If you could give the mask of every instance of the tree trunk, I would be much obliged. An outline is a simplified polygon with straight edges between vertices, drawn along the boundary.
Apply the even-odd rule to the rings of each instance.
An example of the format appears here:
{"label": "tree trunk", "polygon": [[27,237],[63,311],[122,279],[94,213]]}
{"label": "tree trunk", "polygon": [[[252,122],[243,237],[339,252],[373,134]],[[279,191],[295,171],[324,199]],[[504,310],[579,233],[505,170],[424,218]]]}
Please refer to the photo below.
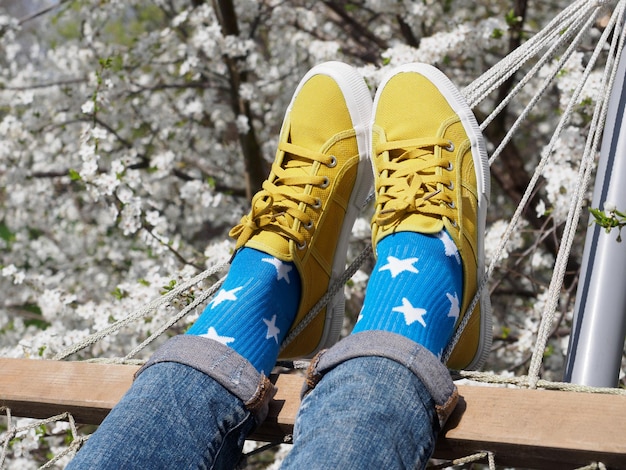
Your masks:
{"label": "tree trunk", "polygon": [[[247,81],[247,73],[239,70],[236,59],[224,55],[223,59],[227,67],[229,76],[231,108],[236,116],[242,115],[248,117],[249,129],[246,134],[239,133],[239,140],[244,160],[246,193],[247,198],[251,199],[254,194],[259,191],[266,176],[267,170],[252,122],[252,117],[249,104],[246,100],[242,99],[239,93],[240,85]],[[233,0],[213,0],[213,6],[216,13],[224,36],[239,36],[239,30]]]}

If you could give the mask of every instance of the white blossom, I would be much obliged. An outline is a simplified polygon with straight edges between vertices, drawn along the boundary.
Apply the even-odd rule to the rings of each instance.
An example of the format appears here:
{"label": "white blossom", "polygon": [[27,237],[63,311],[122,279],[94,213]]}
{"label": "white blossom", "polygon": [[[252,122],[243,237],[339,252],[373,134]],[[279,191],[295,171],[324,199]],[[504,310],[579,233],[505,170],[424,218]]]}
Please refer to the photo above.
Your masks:
{"label": "white blossom", "polygon": [[368,239],[371,235],[370,221],[364,217],[357,217],[354,224],[352,228],[352,235],[356,238],[363,239]]}
{"label": "white blossom", "polygon": [[151,162],[156,169],[164,171],[168,171],[172,169],[174,164],[175,158],[175,154],[169,150],[158,154],[154,156]]}
{"label": "white blossom", "polygon": [[489,264],[496,257],[498,247],[504,242],[503,250],[498,259],[507,259],[510,253],[519,248],[523,245],[523,238],[519,229],[513,231],[509,239],[507,240],[502,240],[506,232],[509,222],[505,220],[497,220],[488,227],[484,242],[486,263]]}
{"label": "white blossom", "polygon": [[321,62],[331,60],[335,58],[340,48],[340,44],[335,41],[323,41],[315,40],[310,43],[309,48],[310,53],[314,57],[316,62]]}
{"label": "white blossom", "polygon": [[572,196],[576,187],[579,183],[579,178],[576,160],[580,159],[584,145],[584,138],[578,128],[571,126],[564,130],[562,134],[557,141],[553,151],[553,157],[559,165],[547,165],[543,174],[546,179],[545,191],[547,200],[550,202],[552,210],[551,214],[557,222],[562,222],[566,220]]}
{"label": "white blossom", "polygon": [[617,206],[616,205],[613,201],[607,201],[609,200],[605,201],[603,205],[604,211],[606,211],[608,213],[612,213],[616,211],[617,210]]}
{"label": "white blossom", "polygon": [[123,230],[124,235],[128,235],[133,234],[141,228],[141,216],[142,212],[141,207],[141,202],[137,198],[133,198],[124,206],[121,212],[121,227]]}
{"label": "white blossom", "polygon": [[242,83],[239,87],[239,94],[242,99],[248,101],[254,98],[255,93],[255,89],[253,85],[249,83]]}
{"label": "white blossom", "polygon": [[[94,179],[94,183],[98,188],[100,190],[100,194],[107,196],[111,196],[115,191],[115,189],[120,185],[120,180],[114,172],[106,173],[100,175]],[[84,176],[84,172],[81,170],[81,176]]]}
{"label": "white blossom", "polygon": [[250,125],[248,117],[244,115],[238,115],[236,121],[237,128],[239,133],[244,135],[248,133],[250,129]]}
{"label": "white blossom", "polygon": [[539,218],[543,217],[546,213],[546,205],[542,198],[537,204],[535,209],[536,213],[538,219]]}
{"label": "white blossom", "polygon": [[86,114],[91,114],[93,113],[95,109],[95,105],[93,99],[89,99],[83,103],[81,107],[81,111]]}

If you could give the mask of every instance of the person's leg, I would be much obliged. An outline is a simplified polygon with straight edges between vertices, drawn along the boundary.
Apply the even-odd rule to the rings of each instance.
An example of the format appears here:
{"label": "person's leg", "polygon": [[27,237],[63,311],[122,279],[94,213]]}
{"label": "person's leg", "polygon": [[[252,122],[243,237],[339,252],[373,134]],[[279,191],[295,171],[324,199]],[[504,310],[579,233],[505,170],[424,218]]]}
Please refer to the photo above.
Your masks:
{"label": "person's leg", "polygon": [[307,469],[423,468],[433,452],[437,434],[456,404],[457,392],[447,370],[433,354],[413,341],[394,333],[379,331],[368,331],[348,336],[327,351],[320,354],[311,364],[301,405],[294,430],[294,446],[283,463],[285,469]]}
{"label": "person's leg", "polygon": [[237,239],[236,250],[229,273],[222,287],[187,334],[172,338],[151,357],[126,395],[77,455],[69,468],[230,468],[238,461],[245,437],[264,419],[274,388],[267,379],[288,333],[298,327],[298,333],[282,353],[283,357],[308,357],[336,341],[342,323],[343,295],[336,296],[319,316],[309,324],[299,327],[306,314],[344,269],[348,239],[355,219],[371,190],[372,177],[367,134],[372,102],[367,86],[360,75],[346,64],[331,62],[314,67],[301,81],[286,113],[272,170],[261,191],[253,198],[251,210],[230,233]]}
{"label": "person's leg", "polygon": [[[156,353],[137,377],[131,388],[68,465],[67,469],[101,469],[234,468],[240,458],[240,452],[246,437],[267,412],[267,405],[274,392],[271,383],[260,375],[250,364],[231,350],[221,345],[215,346],[207,339],[180,336],[165,348]],[[216,375],[216,371],[228,371],[230,375]],[[187,357],[176,357],[182,351],[186,351]],[[215,357],[214,363],[207,362],[206,357]]]}
{"label": "person's leg", "polygon": [[470,110],[449,80],[433,67],[412,63],[396,70],[383,81],[374,101],[372,141],[377,203],[372,225],[372,239],[377,257],[368,286],[362,311],[353,333],[313,361],[294,433],[294,446],[283,466],[288,468],[424,468],[433,451],[437,434],[457,402],[456,389],[440,357],[464,317],[471,315],[466,331],[447,365],[455,367],[476,367],[482,362],[490,347],[489,299],[484,295],[472,313],[469,309],[483,271],[482,241],[488,195],[488,165],[480,131]]}

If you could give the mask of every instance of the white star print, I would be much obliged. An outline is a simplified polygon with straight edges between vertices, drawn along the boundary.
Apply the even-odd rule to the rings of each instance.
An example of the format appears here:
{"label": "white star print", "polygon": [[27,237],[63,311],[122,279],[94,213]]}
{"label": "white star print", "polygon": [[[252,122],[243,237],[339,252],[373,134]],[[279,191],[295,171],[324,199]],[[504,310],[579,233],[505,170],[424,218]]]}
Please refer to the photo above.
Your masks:
{"label": "white star print", "polygon": [[461,259],[457,247],[452,239],[446,231],[442,230],[437,236],[442,242],[444,246],[446,256],[454,256],[459,264],[461,263]]}
{"label": "white star print", "polygon": [[402,298],[402,306],[393,307],[392,311],[402,313],[404,316],[407,327],[416,321],[420,323],[424,327],[426,327],[426,323],[422,317],[428,312],[424,309],[413,307],[407,298]]}
{"label": "white star print", "polygon": [[210,303],[212,304],[211,309],[215,308],[216,306],[225,301],[233,301],[237,300],[236,293],[244,287],[242,286],[236,288],[226,291],[228,290],[221,289],[216,296],[212,299]]}
{"label": "white star print", "polygon": [[459,301],[457,294],[451,295],[450,293],[446,293],[446,295],[448,299],[451,303],[450,309],[448,313],[447,317],[451,317],[455,319],[455,323],[458,320],[460,312]]}
{"label": "white star print", "polygon": [[262,258],[262,261],[271,264],[276,268],[277,272],[277,276],[276,280],[279,281],[283,279],[290,285],[290,279],[288,273],[293,269],[292,266],[285,264],[280,260],[276,258]]}
{"label": "white star print", "polygon": [[206,334],[200,335],[199,336],[205,337],[216,341],[226,345],[236,340],[234,339],[236,338],[224,336],[220,336],[217,332],[214,327],[210,326]]}
{"label": "white star print", "polygon": [[411,272],[416,274],[420,271],[412,265],[419,260],[416,258],[409,258],[402,260],[397,258],[393,256],[387,256],[387,264],[383,266],[379,269],[379,272],[387,270],[390,271],[392,278],[394,278],[399,274],[405,271]]}
{"label": "white star print", "polygon": [[266,339],[274,338],[276,342],[277,345],[278,343],[278,334],[280,333],[280,329],[276,327],[275,322],[276,324],[276,315],[273,315],[272,320],[264,319],[263,318],[263,322],[267,325],[268,329],[266,336]]}

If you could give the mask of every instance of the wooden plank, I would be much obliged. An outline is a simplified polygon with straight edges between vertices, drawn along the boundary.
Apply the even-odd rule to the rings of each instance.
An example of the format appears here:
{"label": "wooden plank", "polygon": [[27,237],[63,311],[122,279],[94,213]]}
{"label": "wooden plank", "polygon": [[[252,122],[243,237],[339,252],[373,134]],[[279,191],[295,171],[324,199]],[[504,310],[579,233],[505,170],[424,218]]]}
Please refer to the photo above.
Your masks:
{"label": "wooden plank", "polygon": [[[0,358],[0,406],[9,407],[14,416],[38,418],[45,418],[66,412],[71,413],[77,422],[85,424],[100,424],[105,417],[131,386],[134,373],[138,370],[139,366],[58,361],[45,361],[21,359]],[[264,424],[255,431],[255,439],[270,441],[279,440],[292,432],[296,414],[300,403],[299,396],[302,384],[302,378],[288,375],[281,375],[271,378],[279,388],[270,406],[269,415]]]}
{"label": "wooden plank", "polygon": [[78,422],[89,424],[99,424],[121,398],[131,385],[137,366],[72,362],[0,358],[0,406],[8,406],[15,416],[44,418],[65,412],[70,412]]}
{"label": "wooden plank", "polygon": [[600,461],[610,468],[626,468],[626,396],[608,395],[554,391],[471,386],[460,386],[459,391],[462,398],[446,426],[438,442],[436,456],[455,457],[481,450],[488,450],[496,453],[496,463],[503,465],[514,465],[532,468],[569,469]]}
{"label": "wooden plank", "polygon": [[283,440],[285,436],[291,435],[300,403],[300,393],[302,388],[303,380],[301,376],[289,374],[283,374],[271,377],[278,390],[270,405],[268,416],[262,425],[257,428],[250,439],[272,442]]}
{"label": "wooden plank", "polygon": [[[626,396],[600,395],[555,391],[527,390],[474,386],[459,386],[461,400],[438,441],[435,456],[441,458],[456,458],[483,450],[495,451],[497,464],[549,469],[572,468],[598,461],[604,462],[609,468],[626,469]],[[14,416],[44,418],[66,411],[71,412],[79,423],[99,424],[130,386],[136,366],[112,365],[0,358],[0,406],[9,406]],[[252,436],[259,440],[276,441],[291,433],[299,404],[299,395],[303,380],[300,375],[282,374],[273,378],[279,390],[271,405],[268,419]]]}

